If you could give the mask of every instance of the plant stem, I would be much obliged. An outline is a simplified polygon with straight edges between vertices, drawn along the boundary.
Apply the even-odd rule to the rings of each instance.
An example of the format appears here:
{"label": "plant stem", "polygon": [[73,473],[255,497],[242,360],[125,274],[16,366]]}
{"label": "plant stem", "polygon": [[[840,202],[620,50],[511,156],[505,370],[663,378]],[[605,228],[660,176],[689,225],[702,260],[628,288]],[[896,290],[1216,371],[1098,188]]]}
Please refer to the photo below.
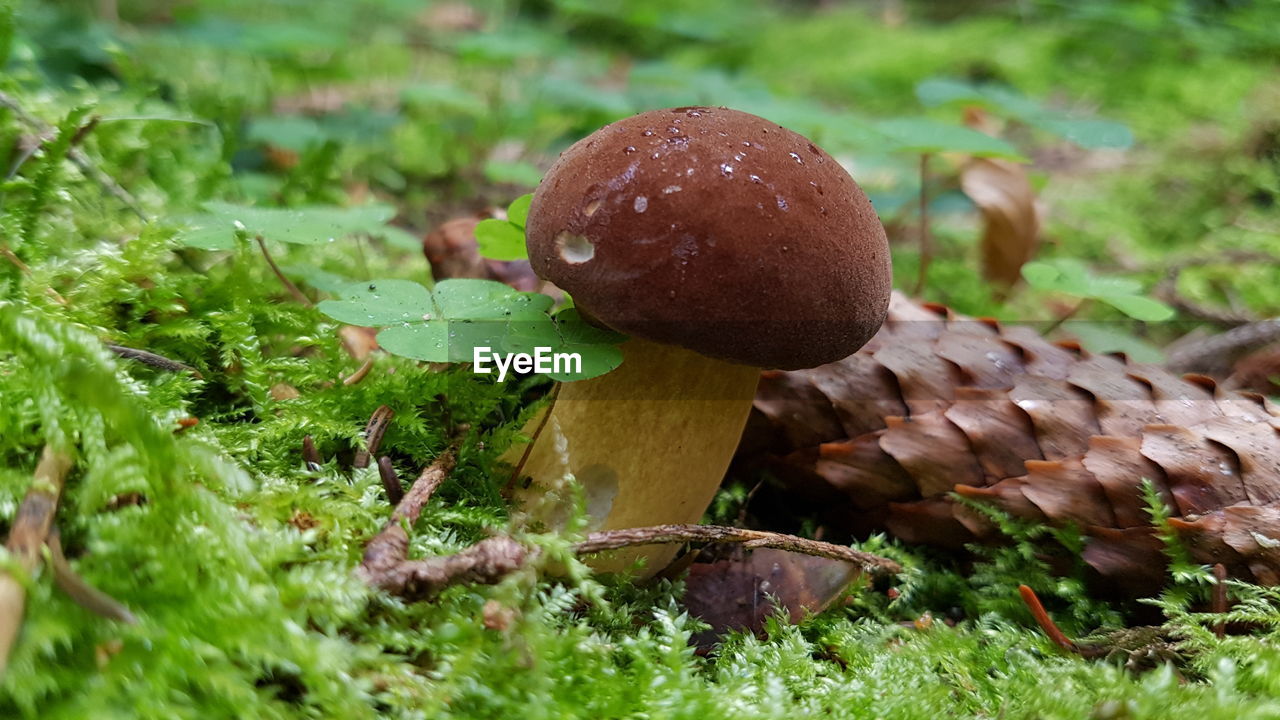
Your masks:
{"label": "plant stem", "polygon": [[1070,309],[1058,317],[1048,326],[1042,331],[1041,335],[1046,337],[1068,320],[1073,317],[1090,302],[1089,297],[1081,300]]}
{"label": "plant stem", "polygon": [[919,168],[920,189],[919,194],[919,262],[917,279],[913,294],[919,296],[926,286],[928,269],[931,262],[933,251],[929,227],[927,183],[929,154],[924,152],[920,157]]}
{"label": "plant stem", "polygon": [[261,235],[255,237],[263,255],[273,272],[293,297],[300,303],[307,307],[313,307],[313,304],[297,286],[285,276],[278,266],[269,252]]}
{"label": "plant stem", "polygon": [[1064,634],[1048,614],[1035,592],[1029,587],[1021,584],[1018,589],[1021,597],[1037,623],[1053,643],[1070,652],[1080,653],[1079,647]]}
{"label": "plant stem", "polygon": [[395,414],[393,410],[386,405],[382,405],[377,408],[370,418],[363,433],[365,440],[365,447],[356,453],[353,465],[356,469],[368,467],[372,457],[378,451],[384,434]]}

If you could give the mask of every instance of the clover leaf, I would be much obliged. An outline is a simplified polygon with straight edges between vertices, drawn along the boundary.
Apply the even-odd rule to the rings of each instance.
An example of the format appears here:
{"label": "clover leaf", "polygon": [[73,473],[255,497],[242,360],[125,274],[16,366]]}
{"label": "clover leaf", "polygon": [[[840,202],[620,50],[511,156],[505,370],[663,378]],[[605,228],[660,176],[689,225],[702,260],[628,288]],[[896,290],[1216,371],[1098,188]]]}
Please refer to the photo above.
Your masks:
{"label": "clover leaf", "polygon": [[988,84],[976,84],[945,78],[934,78],[920,82],[916,88],[917,97],[927,106],[958,104],[976,105],[1001,115],[1010,117],[1059,136],[1081,147],[1089,149],[1113,148],[1126,149],[1134,144],[1133,132],[1124,124],[1109,120],[1089,118],[1076,118],[1044,107],[1009,88]]}
{"label": "clover leaf", "polygon": [[1068,294],[1084,299],[1098,300],[1137,320],[1154,322],[1166,320],[1174,316],[1175,311],[1163,303],[1143,295],[1141,284],[1131,279],[1094,275],[1084,264],[1074,260],[1061,259],[1051,263],[1039,261],[1029,262],[1021,268],[1022,275],[1029,285],[1040,290]]}
{"label": "clover leaf", "polygon": [[585,379],[613,370],[622,360],[617,345],[624,337],[589,326],[572,310],[565,310],[554,318],[547,314],[554,302],[549,296],[518,291],[496,281],[473,279],[446,279],[431,289],[410,281],[390,279],[348,284],[339,294],[340,299],[322,301],[317,307],[331,318],[349,324],[384,328],[376,335],[380,346],[394,354],[429,362],[472,362],[477,347],[505,353],[533,353],[539,348],[551,353],[577,353],[580,361],[560,372],[548,373],[556,380],[569,381]]}
{"label": "clover leaf", "polygon": [[394,207],[379,204],[349,208],[322,206],[291,208],[264,208],[211,201],[203,205],[205,212],[184,218],[187,230],[180,235],[180,240],[187,246],[212,250],[233,249],[237,234],[297,244],[318,244],[359,233],[378,234],[395,215]]}
{"label": "clover leaf", "polygon": [[480,254],[485,257],[496,260],[509,261],[527,259],[527,249],[525,243],[525,226],[532,195],[526,194],[513,201],[508,207],[506,220],[488,219],[481,221],[477,226],[475,232]]}
{"label": "clover leaf", "polygon": [[926,154],[945,152],[962,152],[978,157],[995,157],[1021,161],[1025,160],[1012,145],[1002,140],[962,126],[945,123],[922,117],[905,117],[886,120],[874,123],[873,129],[885,138],[893,151]]}

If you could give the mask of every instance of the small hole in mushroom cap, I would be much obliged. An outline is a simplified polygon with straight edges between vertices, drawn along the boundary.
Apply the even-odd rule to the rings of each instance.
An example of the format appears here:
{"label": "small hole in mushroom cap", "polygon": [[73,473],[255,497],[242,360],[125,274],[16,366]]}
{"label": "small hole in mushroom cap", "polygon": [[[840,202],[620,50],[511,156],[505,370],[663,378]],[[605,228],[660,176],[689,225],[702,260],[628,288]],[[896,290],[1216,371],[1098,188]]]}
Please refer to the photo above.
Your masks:
{"label": "small hole in mushroom cap", "polygon": [[590,261],[594,256],[594,247],[590,241],[583,236],[564,231],[556,235],[556,243],[561,259],[571,264],[581,264]]}
{"label": "small hole in mushroom cap", "polygon": [[583,209],[583,213],[585,217],[590,218],[597,212],[601,205],[601,201],[597,199],[589,202]]}

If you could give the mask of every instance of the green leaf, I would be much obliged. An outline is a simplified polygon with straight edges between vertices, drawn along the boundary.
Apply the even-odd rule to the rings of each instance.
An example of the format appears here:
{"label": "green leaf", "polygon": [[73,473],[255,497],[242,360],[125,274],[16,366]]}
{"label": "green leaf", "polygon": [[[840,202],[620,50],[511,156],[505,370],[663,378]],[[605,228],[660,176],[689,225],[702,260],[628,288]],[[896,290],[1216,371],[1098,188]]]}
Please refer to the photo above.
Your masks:
{"label": "green leaf", "polygon": [[1083,347],[1094,353],[1123,352],[1134,362],[1161,364],[1167,359],[1159,348],[1135,336],[1131,332],[1114,327],[1115,323],[1071,322],[1064,329],[1076,337]]}
{"label": "green leaf", "polygon": [[1030,286],[1043,291],[1060,292],[1103,302],[1137,320],[1155,322],[1170,319],[1176,313],[1169,306],[1141,294],[1142,288],[1141,284],[1130,278],[1093,275],[1083,263],[1072,259],[1060,259],[1052,263],[1036,261],[1025,264],[1022,269],[1022,276]]}
{"label": "green leaf", "polygon": [[949,152],[961,152],[980,157],[996,157],[1021,161],[1025,160],[1012,145],[1004,141],[962,126],[949,124],[922,117],[912,117],[881,121],[874,124],[874,129],[889,140],[893,151],[919,154]]}
{"label": "green leaf", "polygon": [[482,115],[486,110],[485,101],[478,95],[453,85],[436,83],[409,85],[400,92],[401,101],[408,105],[436,111],[444,110],[469,115]]}
{"label": "green leaf", "polygon": [[[547,295],[520,292],[496,281],[476,279],[450,279],[439,282],[432,291],[409,280],[381,280],[348,284],[341,292],[342,299],[321,301],[317,308],[337,321],[364,326],[386,326],[378,335],[379,344],[393,354],[431,362],[470,362],[476,347],[489,347],[501,352],[532,352],[535,347],[557,348],[620,341],[616,335],[587,335],[578,331],[563,338],[557,324],[547,314],[554,302]],[[609,361],[592,359],[589,366],[596,373],[607,371]]]}
{"label": "green leaf", "polygon": [[496,260],[508,261],[528,259],[524,228],[506,220],[486,219],[477,224],[475,232],[480,254],[485,257]]}
{"label": "green leaf", "polygon": [[315,267],[304,265],[289,265],[280,268],[286,275],[292,278],[301,280],[308,285],[320,291],[340,296],[354,282],[351,278],[338,275]]}
{"label": "green leaf", "polygon": [[1045,262],[1037,261],[1032,261],[1024,264],[1021,269],[1021,273],[1025,281],[1033,288],[1046,291],[1064,291],[1063,282],[1064,274],[1055,266]]}
{"label": "green leaf", "polygon": [[1034,118],[1028,118],[1028,123],[1058,135],[1079,146],[1088,149],[1118,148],[1123,149],[1131,147],[1135,141],[1132,131],[1124,124],[1110,120],[1056,118],[1038,116]]}
{"label": "green leaf", "polygon": [[962,102],[986,105],[990,106],[990,101],[980,93],[973,84],[948,78],[930,78],[917,83],[915,90],[918,99],[929,108],[956,102]]}
{"label": "green leaf", "polygon": [[1131,147],[1135,141],[1132,131],[1124,124],[1104,119],[1074,118],[1047,108],[1011,89],[996,85],[980,85],[944,78],[934,78],[920,82],[916,88],[917,97],[928,107],[957,103],[981,106],[995,113],[1011,117],[1064,138],[1082,147],[1090,149]]}
{"label": "green leaf", "polygon": [[368,232],[371,236],[383,239],[387,244],[397,248],[421,253],[422,249],[422,239],[416,235],[402,228],[391,225],[387,225]]}
{"label": "green leaf", "polygon": [[266,117],[252,121],[246,134],[248,141],[300,152],[323,142],[329,138],[317,121],[309,117],[297,115],[279,115]]}
{"label": "green leaf", "polygon": [[319,310],[334,319],[347,324],[362,326],[384,326],[399,323],[419,323],[428,320],[438,312],[430,290],[413,281],[391,279],[352,283],[341,291],[342,300],[325,300],[316,305]]}
{"label": "green leaf", "polygon": [[549,353],[576,356],[569,362],[562,363],[559,371],[553,370],[545,374],[557,381],[569,382],[591,378],[607,373],[620,365],[623,358],[618,344],[625,340],[625,336],[587,324],[576,309],[568,309],[557,314],[554,319],[549,318],[539,321],[526,321],[514,323],[502,346],[503,351],[533,354],[540,348]]}
{"label": "green leaf", "polygon": [[377,340],[380,347],[393,354],[427,362],[450,362],[448,323],[422,323],[396,326],[384,328],[377,335]]}
{"label": "green leaf", "polygon": [[486,179],[495,184],[504,184],[529,187],[535,187],[540,181],[542,177],[542,171],[532,163],[519,161],[509,162],[490,160],[485,163],[483,170]]}
{"label": "green leaf", "polygon": [[261,236],[266,239],[299,244],[318,244],[354,234],[378,232],[395,214],[395,208],[378,204],[352,208],[321,206],[294,208],[262,208],[218,202],[205,204],[205,213],[184,218],[188,230],[179,236],[185,245],[206,249],[232,249],[237,230],[250,237]]}
{"label": "green leaf", "polygon": [[489,280],[456,278],[444,280],[437,284],[434,295],[441,314],[448,319],[495,319],[526,316],[532,313],[544,313],[553,305],[553,300],[546,295],[517,291],[502,283]]}
{"label": "green leaf", "polygon": [[1098,299],[1114,307],[1130,317],[1144,322],[1158,322],[1168,320],[1175,315],[1174,309],[1155,299],[1137,295],[1120,295],[1112,296],[1102,295]]}
{"label": "green leaf", "polygon": [[507,218],[509,222],[523,229],[526,225],[528,214],[532,199],[532,193],[521,196],[512,201],[508,207],[507,214]]}

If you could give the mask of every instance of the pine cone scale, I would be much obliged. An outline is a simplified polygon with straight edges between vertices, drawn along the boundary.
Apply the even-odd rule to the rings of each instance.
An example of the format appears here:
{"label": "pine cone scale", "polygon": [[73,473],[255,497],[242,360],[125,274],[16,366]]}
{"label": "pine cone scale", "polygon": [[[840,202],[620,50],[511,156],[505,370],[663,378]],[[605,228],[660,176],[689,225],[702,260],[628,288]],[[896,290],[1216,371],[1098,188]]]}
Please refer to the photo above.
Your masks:
{"label": "pine cone scale", "polygon": [[757,427],[771,428],[776,442],[771,463],[781,477],[803,479],[797,486],[814,497],[847,497],[847,508],[826,503],[819,509],[827,523],[869,530],[883,528],[908,541],[955,547],[996,534],[985,516],[954,500],[951,493],[988,502],[1024,520],[1081,526],[1087,538],[1083,560],[1124,593],[1141,594],[1157,590],[1164,556],[1151,524],[1142,482],[1149,481],[1173,515],[1169,523],[1187,542],[1197,562],[1223,562],[1236,576],[1268,582],[1280,580],[1280,412],[1259,395],[1226,391],[1204,376],[1179,377],[1162,368],[1131,363],[1122,356],[1092,355],[1073,345],[1049,343],[1031,328],[967,318],[895,295],[883,330],[852,358],[809,371],[765,374],[757,402]]}

